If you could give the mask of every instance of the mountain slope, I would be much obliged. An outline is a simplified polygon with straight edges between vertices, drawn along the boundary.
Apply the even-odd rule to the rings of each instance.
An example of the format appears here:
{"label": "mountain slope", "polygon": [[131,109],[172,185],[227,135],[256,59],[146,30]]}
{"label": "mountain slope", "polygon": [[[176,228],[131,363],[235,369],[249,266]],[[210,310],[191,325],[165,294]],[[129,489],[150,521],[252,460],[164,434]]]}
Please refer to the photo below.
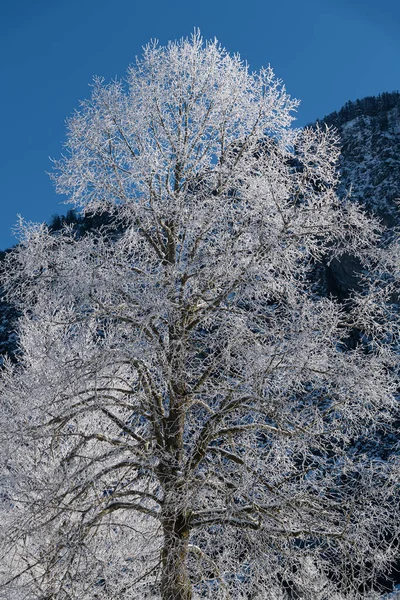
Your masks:
{"label": "mountain slope", "polygon": [[382,93],[376,97],[369,97],[353,102],[347,102],[342,109],[327,116],[316,122],[335,127],[341,139],[342,154],[340,167],[342,178],[340,193],[351,192],[351,197],[382,218],[386,225],[392,226],[399,223],[399,207],[397,203],[400,198],[400,92]]}

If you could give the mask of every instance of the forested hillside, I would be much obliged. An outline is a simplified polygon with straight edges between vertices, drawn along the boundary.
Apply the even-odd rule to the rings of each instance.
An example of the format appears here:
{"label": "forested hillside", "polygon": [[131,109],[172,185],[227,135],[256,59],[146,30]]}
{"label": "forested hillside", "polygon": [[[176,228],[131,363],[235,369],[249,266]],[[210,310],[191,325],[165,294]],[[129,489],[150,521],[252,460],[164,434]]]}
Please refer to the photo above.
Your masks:
{"label": "forested hillside", "polygon": [[318,123],[336,127],[341,139],[341,183],[340,190],[342,194],[351,193],[352,198],[381,217],[389,225],[399,224],[400,172],[400,92],[382,93],[376,97],[369,97],[353,102],[347,102],[342,109],[327,116]]}

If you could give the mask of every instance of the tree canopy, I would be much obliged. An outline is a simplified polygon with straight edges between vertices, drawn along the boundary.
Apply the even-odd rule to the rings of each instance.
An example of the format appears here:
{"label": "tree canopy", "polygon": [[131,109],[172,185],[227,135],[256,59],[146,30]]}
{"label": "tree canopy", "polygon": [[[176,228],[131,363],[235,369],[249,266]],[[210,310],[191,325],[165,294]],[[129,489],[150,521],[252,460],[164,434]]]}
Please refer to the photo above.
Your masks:
{"label": "tree canopy", "polygon": [[[21,224],[21,244],[5,258],[4,278],[9,297],[19,308],[20,359],[16,365],[6,363],[2,373],[0,432],[2,447],[1,564],[0,597],[9,599],[136,599],[189,600],[197,598],[278,599],[298,597],[314,599],[373,597],[375,579],[394,559],[398,529],[398,462],[366,454],[356,441],[383,430],[389,435],[397,408],[398,364],[398,329],[393,290],[398,276],[398,244],[377,247],[381,227],[347,199],[336,197],[338,144],[330,129],[291,129],[296,104],[269,67],[253,74],[238,55],[231,56],[215,41],[204,43],[197,31],[192,37],[162,47],[152,42],[128,72],[127,82],[95,80],[91,97],[69,121],[66,155],[57,163],[56,188],[85,213],[112,213],[116,224],[80,236],[68,225],[55,232],[43,225]],[[345,306],[317,295],[311,277],[319,260],[348,252],[358,258],[366,273],[359,290]],[[356,328],[360,342],[351,350],[344,340]]]}

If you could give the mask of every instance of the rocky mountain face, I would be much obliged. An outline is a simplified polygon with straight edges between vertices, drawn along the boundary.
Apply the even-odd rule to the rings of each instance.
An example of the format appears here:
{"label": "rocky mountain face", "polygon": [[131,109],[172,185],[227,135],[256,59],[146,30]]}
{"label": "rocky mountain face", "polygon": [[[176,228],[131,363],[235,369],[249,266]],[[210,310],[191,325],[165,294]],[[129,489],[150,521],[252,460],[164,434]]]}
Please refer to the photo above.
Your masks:
{"label": "rocky mountain face", "polygon": [[399,225],[400,179],[400,92],[392,92],[351,102],[347,102],[339,112],[335,112],[316,122],[336,128],[341,140],[342,154],[340,167],[341,171],[341,186],[340,193],[350,193],[352,198],[363,205],[367,210],[377,214],[388,226]]}
{"label": "rocky mountain face", "polygon": [[[392,229],[400,226],[400,92],[391,92],[346,103],[342,109],[327,116],[312,125],[327,125],[336,129],[341,141],[342,154],[340,162],[341,182],[338,192],[342,197],[349,194],[354,201],[360,203],[366,210],[380,219],[385,226]],[[334,260],[325,272],[327,293],[340,297],[346,297],[357,285],[357,264],[352,256],[344,256],[340,261]]]}

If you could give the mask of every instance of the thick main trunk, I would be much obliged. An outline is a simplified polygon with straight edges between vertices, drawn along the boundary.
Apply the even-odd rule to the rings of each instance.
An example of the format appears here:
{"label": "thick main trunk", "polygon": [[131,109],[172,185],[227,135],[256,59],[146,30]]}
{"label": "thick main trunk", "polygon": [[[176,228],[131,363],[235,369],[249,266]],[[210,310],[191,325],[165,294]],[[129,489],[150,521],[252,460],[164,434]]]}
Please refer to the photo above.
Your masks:
{"label": "thick main trunk", "polygon": [[169,518],[165,519],[163,524],[164,536],[164,544],[162,556],[163,565],[162,569],[161,586],[161,592],[162,600],[192,600],[192,587],[189,576],[187,563],[188,551],[189,531],[187,527],[187,521],[184,515],[177,514],[173,519]]}
{"label": "thick main trunk", "polygon": [[191,506],[188,498],[185,483],[182,477],[184,471],[183,444],[186,410],[185,386],[182,382],[183,378],[179,378],[182,347],[181,342],[182,334],[178,332],[176,328],[170,327],[171,354],[170,359],[172,371],[175,377],[170,386],[171,393],[169,411],[163,422],[164,446],[160,452],[160,460],[157,471],[157,475],[164,492],[161,519],[163,529],[164,541],[162,556],[161,596],[163,600],[192,600],[192,587],[189,575],[188,562]]}

